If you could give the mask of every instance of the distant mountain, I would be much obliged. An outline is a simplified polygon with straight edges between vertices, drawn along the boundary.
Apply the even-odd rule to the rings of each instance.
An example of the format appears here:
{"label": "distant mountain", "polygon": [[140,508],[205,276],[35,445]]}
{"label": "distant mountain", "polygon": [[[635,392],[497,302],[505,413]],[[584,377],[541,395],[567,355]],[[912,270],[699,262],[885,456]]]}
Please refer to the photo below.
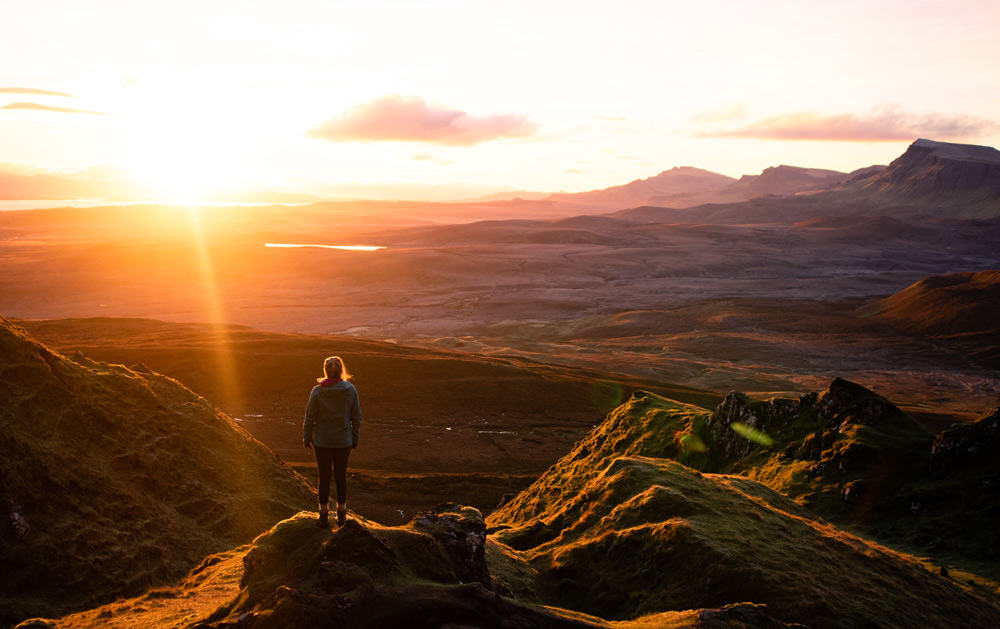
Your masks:
{"label": "distant mountain", "polygon": [[947,208],[957,210],[959,216],[966,218],[982,218],[996,216],[1000,211],[1000,152],[992,147],[941,142],[918,138],[906,151],[886,168],[861,177],[856,177],[845,183],[840,190],[876,200],[915,204],[929,208]]}
{"label": "distant mountain", "polygon": [[32,615],[57,616],[78,608],[137,593],[186,573],[209,554],[251,541],[261,530],[313,503],[309,484],[213,405],[170,378],[152,372],[140,364],[129,368],[94,361],[82,356],[65,358],[32,339],[25,331],[0,316],[0,567],[0,627]]}
{"label": "distant mountain", "polygon": [[964,350],[974,358],[987,365],[1000,368],[1000,270],[990,270],[974,273],[957,273],[928,277],[883,300],[878,304],[876,317],[914,335],[927,336]]}
{"label": "distant mountain", "polygon": [[610,188],[573,194],[558,194],[547,197],[552,200],[589,206],[601,206],[610,209],[622,209],[643,205],[676,208],[686,208],[708,203],[734,203],[765,196],[788,195],[822,190],[845,181],[850,174],[830,170],[781,165],[768,168],[758,175],[744,175],[739,180],[691,167],[675,168],[653,177]]}
{"label": "distant mountain", "polygon": [[100,182],[90,182],[46,174],[24,174],[0,172],[0,200],[54,199],[73,199],[104,198],[111,192]]}
{"label": "distant mountain", "polygon": [[635,180],[626,184],[602,189],[576,193],[559,193],[548,196],[548,200],[594,207],[605,207],[609,209],[621,209],[650,203],[651,198],[683,198],[689,195],[702,194],[721,189],[735,182],[733,178],[709,171],[687,166],[676,167],[649,178]]}
{"label": "distant mountain", "polygon": [[[888,166],[869,166],[848,174],[784,167],[768,169],[757,179],[743,178],[731,186],[702,197],[701,206],[680,206],[667,200],[617,212],[614,216],[642,222],[703,223],[795,223],[823,217],[859,217],[890,216],[904,221],[920,215],[930,215],[946,220],[989,220],[1000,218],[1000,152],[992,147],[956,144],[920,139],[912,143],[905,152]],[[745,190],[733,192],[741,185]]]}

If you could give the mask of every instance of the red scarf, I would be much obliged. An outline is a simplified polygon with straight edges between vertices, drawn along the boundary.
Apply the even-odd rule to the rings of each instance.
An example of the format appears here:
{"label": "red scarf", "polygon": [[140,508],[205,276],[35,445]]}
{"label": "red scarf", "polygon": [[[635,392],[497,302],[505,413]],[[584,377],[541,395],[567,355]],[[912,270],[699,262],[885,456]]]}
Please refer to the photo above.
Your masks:
{"label": "red scarf", "polygon": [[326,378],[318,384],[323,387],[329,386],[342,381],[342,379],[334,379]]}

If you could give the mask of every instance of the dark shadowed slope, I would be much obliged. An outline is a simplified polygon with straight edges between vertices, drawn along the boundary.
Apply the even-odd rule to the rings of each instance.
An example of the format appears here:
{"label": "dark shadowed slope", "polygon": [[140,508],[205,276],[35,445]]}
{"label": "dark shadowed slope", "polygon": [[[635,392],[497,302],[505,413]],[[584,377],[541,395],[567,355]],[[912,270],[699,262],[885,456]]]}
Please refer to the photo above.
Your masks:
{"label": "dark shadowed slope", "polygon": [[1000,367],[1000,270],[989,270],[975,273],[954,273],[926,278],[879,302],[874,311],[877,318],[914,335],[931,337],[961,349],[977,360],[989,366]]}
{"label": "dark shadowed slope", "polygon": [[664,457],[684,450],[704,453],[706,446],[681,427],[709,419],[709,411],[638,392],[524,492],[487,519],[507,554],[529,562],[533,570],[516,587],[537,591],[553,603],[609,618],[629,618],[656,610],[712,607],[739,600],[766,604],[769,613],[783,621],[823,627],[994,625],[1000,621],[1000,610],[965,587],[928,570],[914,559],[832,527],[790,499],[746,477],[701,473]]}
{"label": "dark shadowed slope", "polygon": [[122,594],[133,594],[183,574],[208,554],[245,542],[265,528],[312,502],[309,484],[211,404],[168,377],[79,358],[72,360],[48,350],[6,319],[0,318],[0,507],[4,517],[0,530],[0,624],[36,614],[52,615],[101,602]]}

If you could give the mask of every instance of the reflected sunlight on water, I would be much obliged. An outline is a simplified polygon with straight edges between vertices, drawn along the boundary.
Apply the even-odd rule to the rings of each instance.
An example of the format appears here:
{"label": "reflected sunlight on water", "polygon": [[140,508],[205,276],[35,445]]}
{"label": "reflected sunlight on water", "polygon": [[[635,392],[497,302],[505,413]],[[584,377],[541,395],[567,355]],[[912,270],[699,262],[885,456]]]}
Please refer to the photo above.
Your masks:
{"label": "reflected sunlight on water", "polygon": [[273,243],[265,243],[264,247],[281,248],[292,248],[309,247],[356,251],[372,251],[385,249],[385,246],[361,245],[334,245],[312,244]]}

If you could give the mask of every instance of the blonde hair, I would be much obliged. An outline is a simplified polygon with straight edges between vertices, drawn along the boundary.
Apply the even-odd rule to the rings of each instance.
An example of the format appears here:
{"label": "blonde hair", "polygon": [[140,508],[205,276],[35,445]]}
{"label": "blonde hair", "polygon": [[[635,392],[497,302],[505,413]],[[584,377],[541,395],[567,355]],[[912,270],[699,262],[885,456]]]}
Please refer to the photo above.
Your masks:
{"label": "blonde hair", "polygon": [[317,382],[322,382],[326,379],[337,379],[348,380],[353,377],[348,371],[344,362],[339,356],[331,356],[324,359],[323,368],[325,378],[317,378]]}

